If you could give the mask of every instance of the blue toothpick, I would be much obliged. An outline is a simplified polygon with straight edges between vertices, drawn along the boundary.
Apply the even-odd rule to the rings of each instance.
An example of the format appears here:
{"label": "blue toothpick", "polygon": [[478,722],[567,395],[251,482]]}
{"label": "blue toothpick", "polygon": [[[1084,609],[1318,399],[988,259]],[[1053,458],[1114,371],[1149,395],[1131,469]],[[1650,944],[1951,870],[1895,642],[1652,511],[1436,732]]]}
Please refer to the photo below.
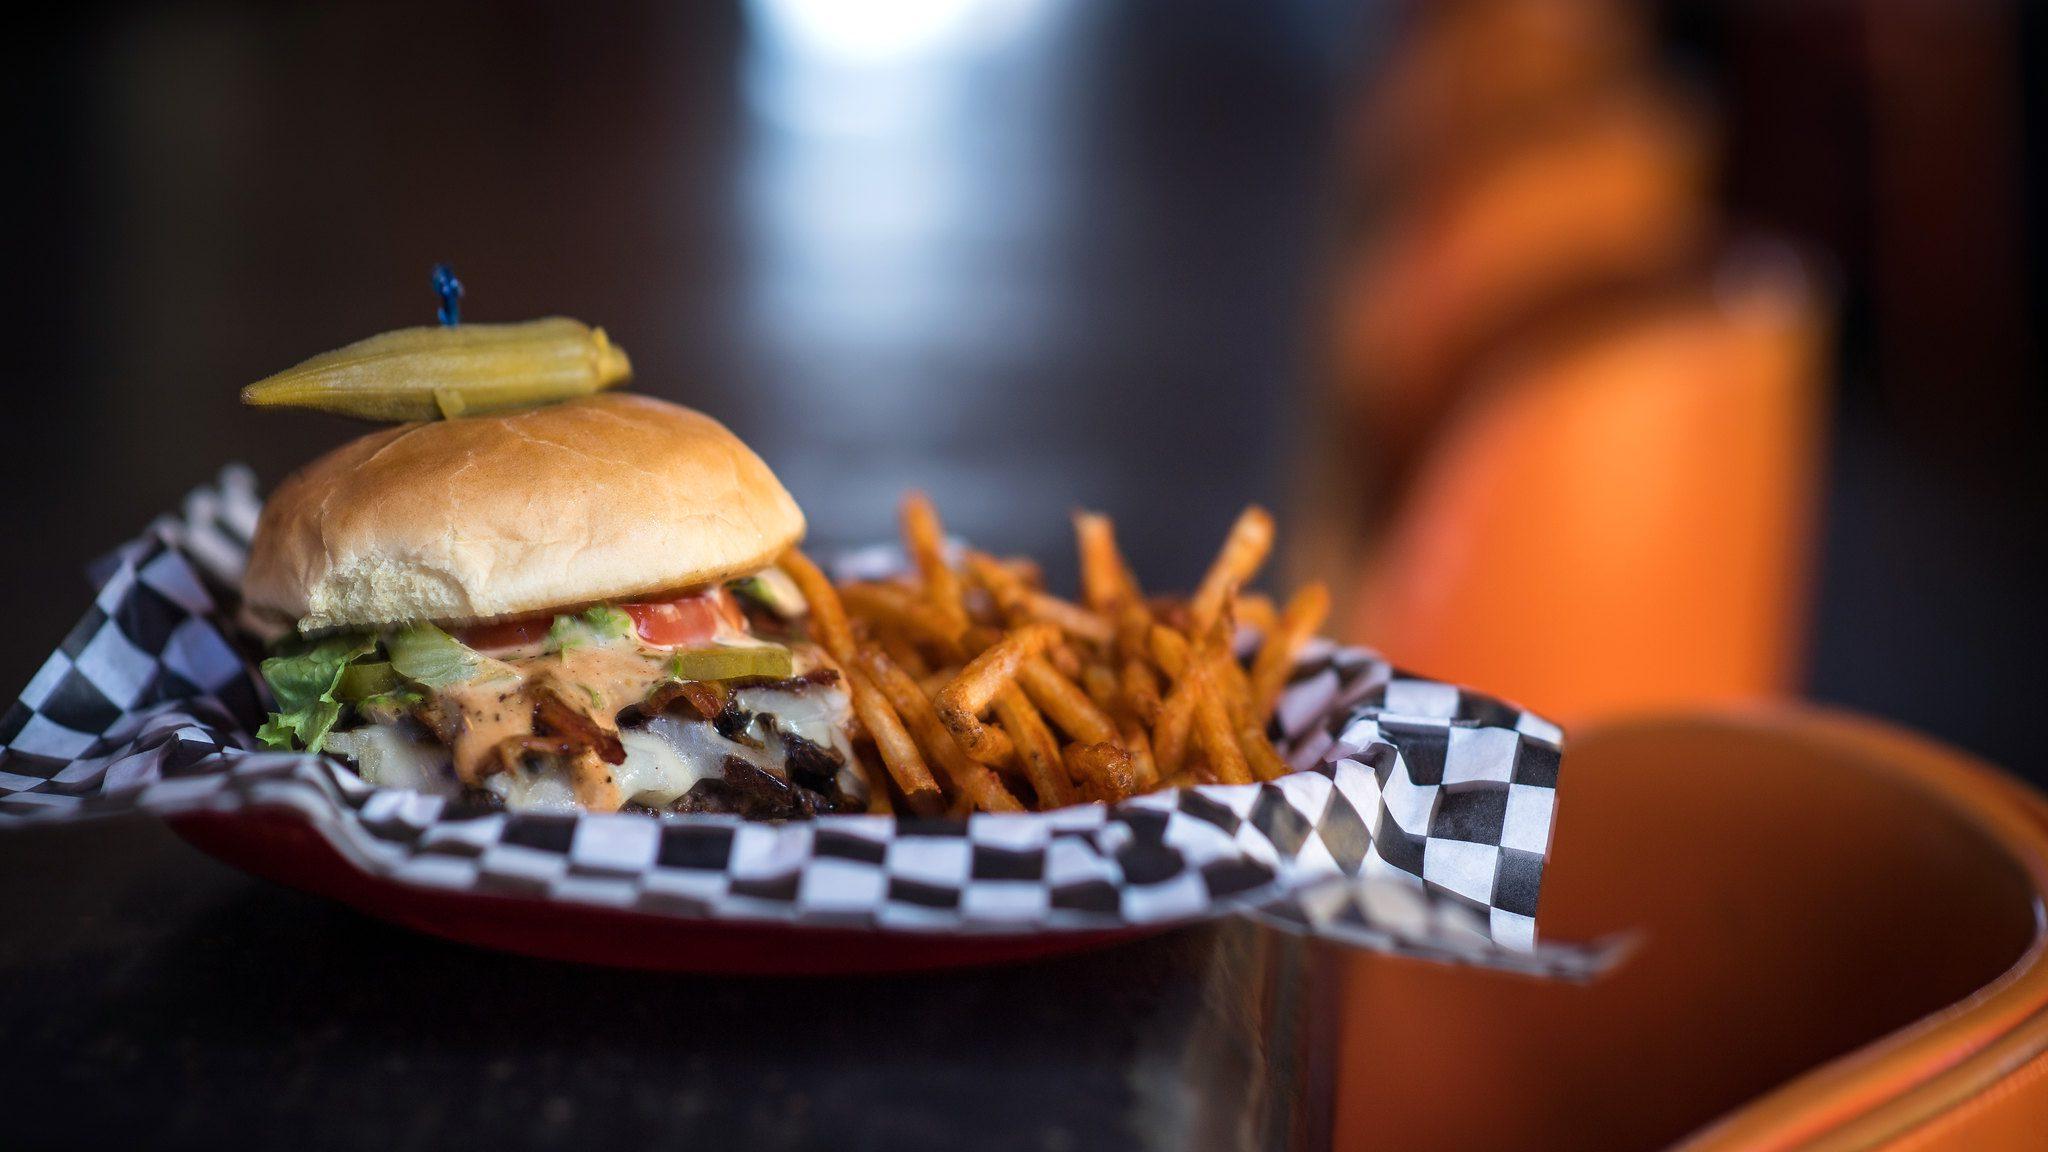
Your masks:
{"label": "blue toothpick", "polygon": [[443,326],[454,327],[460,322],[460,300],[464,291],[462,284],[447,264],[436,264],[432,271],[432,285],[441,302],[438,312],[439,321]]}

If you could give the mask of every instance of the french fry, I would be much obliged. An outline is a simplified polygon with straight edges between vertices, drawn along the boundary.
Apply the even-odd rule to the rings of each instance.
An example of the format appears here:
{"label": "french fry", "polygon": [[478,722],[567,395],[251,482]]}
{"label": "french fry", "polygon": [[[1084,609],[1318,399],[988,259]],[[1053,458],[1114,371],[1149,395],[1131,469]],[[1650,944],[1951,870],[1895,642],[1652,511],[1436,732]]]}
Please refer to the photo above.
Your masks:
{"label": "french fry", "polygon": [[1151,743],[1142,724],[1134,721],[1125,723],[1121,731],[1124,745],[1129,752],[1132,771],[1139,792],[1151,791],[1160,785],[1160,776],[1152,751]]}
{"label": "french fry", "polygon": [[1023,811],[1023,806],[990,768],[970,758],[940,720],[931,703],[904,669],[897,666],[884,652],[869,647],[860,653],[862,667],[899,715],[906,727],[927,755],[949,777],[957,793],[970,799],[971,806],[989,811]]}
{"label": "french fry", "polygon": [[1187,638],[1180,633],[1163,625],[1153,625],[1148,634],[1148,652],[1153,663],[1169,677],[1177,681],[1184,676],[1189,660],[1190,645]]}
{"label": "french fry", "polygon": [[1142,723],[1149,725],[1156,721],[1162,703],[1158,678],[1152,667],[1141,658],[1131,658],[1124,662],[1119,684],[1124,705]]}
{"label": "french fry", "polygon": [[1255,721],[1252,692],[1249,678],[1243,666],[1231,653],[1228,646],[1213,650],[1211,657],[1211,673],[1218,693],[1234,726],[1242,726]]}
{"label": "french fry", "polygon": [[927,599],[939,613],[950,635],[956,636],[967,627],[968,617],[961,600],[959,578],[945,560],[943,528],[933,505],[923,493],[913,492],[905,496],[901,506],[902,530],[907,550],[922,580]]}
{"label": "french fry", "polygon": [[1214,690],[1223,704],[1234,728],[1253,722],[1252,699],[1249,677],[1235,655],[1233,620],[1237,601],[1236,589],[1226,590],[1223,609],[1206,632],[1199,637],[1199,651],[1192,656],[1203,663]]}
{"label": "french fry", "polygon": [[1034,559],[1021,556],[1000,557],[999,562],[1028,588],[1035,590],[1042,589],[1044,585],[1043,569]]}
{"label": "french fry", "polygon": [[855,653],[855,643],[845,609],[834,586],[813,561],[798,548],[790,548],[776,563],[797,585],[809,608],[809,632],[834,660],[842,665],[850,663]]}
{"label": "french fry", "polygon": [[1127,660],[1146,660],[1151,657],[1151,630],[1154,626],[1150,611],[1142,601],[1131,601],[1116,608],[1116,654]]}
{"label": "french fry", "polygon": [[1017,682],[1041,712],[1071,738],[1086,743],[1114,743],[1118,737],[1117,729],[1107,714],[1090,700],[1086,693],[1041,657],[1022,661],[1017,670]]}
{"label": "french fry", "polygon": [[1100,663],[1090,663],[1084,668],[1081,685],[1092,702],[1107,715],[1126,710],[1121,695],[1120,681],[1116,671],[1111,665]]}
{"label": "french fry", "polygon": [[1027,622],[1026,598],[1029,590],[1010,570],[993,557],[979,552],[969,552],[965,558],[968,572],[976,584],[988,593],[1005,622],[1015,626]]}
{"label": "french fry", "polygon": [[1319,581],[1301,587],[1288,602],[1276,626],[1264,635],[1251,672],[1251,700],[1254,716],[1261,720],[1271,715],[1302,646],[1321,628],[1330,611],[1330,597],[1326,586]]}
{"label": "french fry", "polygon": [[954,728],[954,715],[977,716],[993,703],[998,693],[1015,679],[1017,668],[1027,660],[1045,653],[1058,639],[1057,630],[1048,625],[1035,624],[1016,629],[974,657],[951,683],[939,693],[936,702],[940,715]]}
{"label": "french fry", "polygon": [[1044,659],[1063,676],[1071,680],[1078,680],[1083,672],[1083,661],[1072,645],[1062,642],[1057,642],[1050,646],[1044,655]]}
{"label": "french fry", "polygon": [[1067,776],[1058,744],[1040,716],[1022,690],[1014,684],[1007,684],[999,691],[994,703],[999,720],[1015,746],[1026,775],[1033,787],[1040,808],[1063,807],[1073,802],[1073,791]]}
{"label": "french fry", "polygon": [[1215,690],[1214,682],[1205,669],[1195,677],[1198,687],[1194,723],[1195,735],[1212,772],[1222,784],[1245,784],[1254,782],[1254,778],[1230,724],[1226,704]]}
{"label": "french fry", "polygon": [[1189,603],[1189,632],[1194,635],[1205,634],[1218,618],[1229,592],[1248,583],[1262,565],[1273,543],[1273,520],[1265,510],[1255,505],[1245,509],[1234,524],[1218,554]]}
{"label": "french fry", "polygon": [[1171,774],[1184,766],[1189,744],[1198,694],[1196,677],[1187,677],[1177,684],[1164,700],[1152,730],[1152,741],[1154,756],[1162,773]]}
{"label": "french fry", "polygon": [[959,635],[944,618],[940,610],[909,588],[894,585],[871,583],[848,584],[840,589],[842,603],[849,612],[911,635],[920,643],[941,646],[957,642]]}
{"label": "french fry", "polygon": [[1084,604],[1097,613],[1112,613],[1119,604],[1136,599],[1136,583],[1115,539],[1113,522],[1107,515],[1077,510],[1072,516],[1079,555]]}
{"label": "french fry", "polygon": [[1063,755],[1068,774],[1078,781],[1085,781],[1098,799],[1112,804],[1137,793],[1138,787],[1131,765],[1130,753],[1116,742],[1090,743],[1075,742],[1064,746]]}
{"label": "french fry", "polygon": [[940,791],[916,742],[912,739],[888,699],[850,660],[842,669],[847,679],[854,706],[889,771],[912,809],[922,815],[935,815],[944,806]]}
{"label": "french fry", "polygon": [[898,630],[887,628],[873,629],[872,641],[889,654],[890,658],[914,678],[930,674],[930,666],[911,640]]}
{"label": "french fry", "polygon": [[1262,781],[1271,781],[1288,774],[1292,769],[1280,756],[1269,740],[1264,730],[1256,725],[1248,725],[1239,729],[1238,736],[1239,747],[1253,776]]}
{"label": "french fry", "polygon": [[[1257,506],[1240,513],[1193,596],[1146,599],[1119,548],[1111,518],[1080,510],[1072,517],[1081,569],[1081,596],[1070,600],[1047,591],[1035,563],[969,550],[957,569],[946,561],[943,526],[930,500],[914,492],[901,503],[902,532],[917,580],[853,582],[836,592],[811,562],[794,549],[782,563],[812,604],[811,635],[846,671],[855,706],[850,726],[881,753],[865,762],[883,806],[893,791],[916,812],[1045,809],[1084,799],[1112,802],[1163,786],[1276,779],[1290,770],[1266,735],[1265,722],[1298,652],[1329,615],[1328,590],[1311,584],[1279,608],[1265,596],[1243,590],[1271,554],[1273,519]],[[1233,640],[1240,625],[1266,638],[1249,670],[1236,659]]]}
{"label": "french fry", "polygon": [[1013,743],[1001,727],[990,727],[983,724],[978,737],[979,755],[975,756],[978,761],[994,768],[1003,769],[1015,769],[1020,766]]}
{"label": "french fry", "polygon": [[1271,598],[1262,594],[1241,592],[1238,599],[1236,614],[1237,623],[1253,630],[1264,636],[1272,634],[1278,622],[1279,613]]}
{"label": "french fry", "polygon": [[1115,638],[1115,625],[1109,617],[1049,594],[1027,589],[1022,592],[1023,613],[1027,618],[1055,625],[1070,635],[1100,645],[1108,645]]}

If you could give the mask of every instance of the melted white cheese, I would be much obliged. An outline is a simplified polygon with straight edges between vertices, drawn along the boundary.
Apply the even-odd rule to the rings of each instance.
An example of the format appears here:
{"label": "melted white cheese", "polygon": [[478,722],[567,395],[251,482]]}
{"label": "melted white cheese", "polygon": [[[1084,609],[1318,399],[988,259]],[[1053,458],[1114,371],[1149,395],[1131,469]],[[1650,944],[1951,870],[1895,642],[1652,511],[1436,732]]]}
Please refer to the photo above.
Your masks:
{"label": "melted white cheese", "polygon": [[[845,734],[851,708],[846,692],[838,686],[813,685],[802,691],[749,687],[736,692],[738,706],[757,715],[745,734],[762,747],[727,739],[710,723],[662,715],[620,733],[626,759],[611,770],[622,801],[659,809],[676,802],[701,780],[722,778],[725,759],[733,756],[780,776],[786,756],[781,732],[787,731],[842,756],[849,767],[840,774],[839,785],[851,798],[865,800],[866,783],[852,767],[853,753]],[[354,760],[361,776],[372,784],[453,797],[461,792],[448,748],[431,739],[415,740],[394,726],[372,724],[328,735],[327,748]],[[488,775],[480,784],[516,811],[581,812],[568,774],[557,766],[534,770],[522,765]]]}
{"label": "melted white cheese", "polygon": [[480,786],[501,798],[509,810],[575,813],[583,810],[576,800],[573,786],[566,773],[555,767],[536,772],[520,766],[490,775]]}
{"label": "melted white cheese", "polygon": [[371,724],[351,731],[331,732],[326,739],[324,749],[351,758],[365,781],[377,786],[412,790],[449,797],[459,794],[462,788],[455,776],[448,747],[432,739],[416,740],[391,725]]}

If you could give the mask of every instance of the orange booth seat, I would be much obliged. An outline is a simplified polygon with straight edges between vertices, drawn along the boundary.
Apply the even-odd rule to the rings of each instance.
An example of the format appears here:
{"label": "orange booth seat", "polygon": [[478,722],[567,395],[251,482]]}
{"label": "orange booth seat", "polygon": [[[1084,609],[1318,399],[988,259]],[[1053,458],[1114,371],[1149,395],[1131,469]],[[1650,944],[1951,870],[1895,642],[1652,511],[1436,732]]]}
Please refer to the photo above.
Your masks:
{"label": "orange booth seat", "polygon": [[1477,383],[1438,437],[1377,542],[1344,621],[1345,632],[1420,673],[1483,687],[1568,723],[1633,711],[1788,694],[1797,685],[1819,479],[1826,323],[1795,261],[1736,261],[1707,290],[1627,306],[1520,348]]}
{"label": "orange booth seat", "polygon": [[1535,316],[1585,294],[1659,282],[1697,263],[1716,217],[1706,192],[1711,167],[1705,133],[1690,110],[1649,87],[1628,86],[1593,96],[1502,141],[1383,205],[1374,226],[1344,263],[1333,285],[1333,369],[1338,400],[1370,426],[1390,480],[1396,480],[1469,384],[1465,371],[1476,357]]}
{"label": "orange booth seat", "polygon": [[1574,736],[1565,762],[1554,848],[1538,916],[1548,938],[1589,940],[1621,932],[1639,936],[1634,954],[1603,980],[1580,987],[1378,957],[1337,958],[1344,995],[1336,1119],[1339,1148],[1634,1149],[1677,1147],[1696,1152],[1844,1149],[2013,1151],[2048,1147],[2048,944],[2041,917],[2048,886],[2048,801],[1997,771],[1925,740],[1867,721],[1812,711],[1767,711],[1627,722]]}
{"label": "orange booth seat", "polygon": [[1429,0],[1408,7],[1393,29],[1392,49],[1341,126],[1343,166],[1351,184],[1370,197],[1412,185],[1485,149],[1530,131],[1530,127],[1613,89],[1641,82],[1655,65],[1647,12],[1626,0]]}

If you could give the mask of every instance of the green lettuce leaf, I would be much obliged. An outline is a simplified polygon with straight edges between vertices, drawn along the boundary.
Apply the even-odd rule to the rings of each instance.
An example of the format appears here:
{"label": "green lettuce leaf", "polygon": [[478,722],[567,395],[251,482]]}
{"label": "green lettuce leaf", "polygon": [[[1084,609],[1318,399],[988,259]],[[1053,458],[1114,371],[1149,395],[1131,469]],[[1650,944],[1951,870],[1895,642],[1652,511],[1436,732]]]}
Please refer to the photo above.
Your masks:
{"label": "green lettuce leaf", "polygon": [[622,639],[634,634],[634,625],[630,615],[617,607],[601,604],[574,615],[558,615],[553,621],[545,645],[547,652],[559,652],[593,643]]}
{"label": "green lettuce leaf", "polygon": [[508,665],[475,651],[431,623],[416,623],[383,638],[392,666],[398,675],[429,688],[438,689],[480,678],[492,678],[512,674]]}
{"label": "green lettuce leaf", "polygon": [[334,694],[349,663],[376,650],[375,637],[358,635],[337,635],[316,641],[295,652],[274,656],[261,663],[261,672],[277,700],[279,711],[272,713],[256,734],[266,746],[288,750],[298,746],[317,753],[339,717],[343,706]]}

